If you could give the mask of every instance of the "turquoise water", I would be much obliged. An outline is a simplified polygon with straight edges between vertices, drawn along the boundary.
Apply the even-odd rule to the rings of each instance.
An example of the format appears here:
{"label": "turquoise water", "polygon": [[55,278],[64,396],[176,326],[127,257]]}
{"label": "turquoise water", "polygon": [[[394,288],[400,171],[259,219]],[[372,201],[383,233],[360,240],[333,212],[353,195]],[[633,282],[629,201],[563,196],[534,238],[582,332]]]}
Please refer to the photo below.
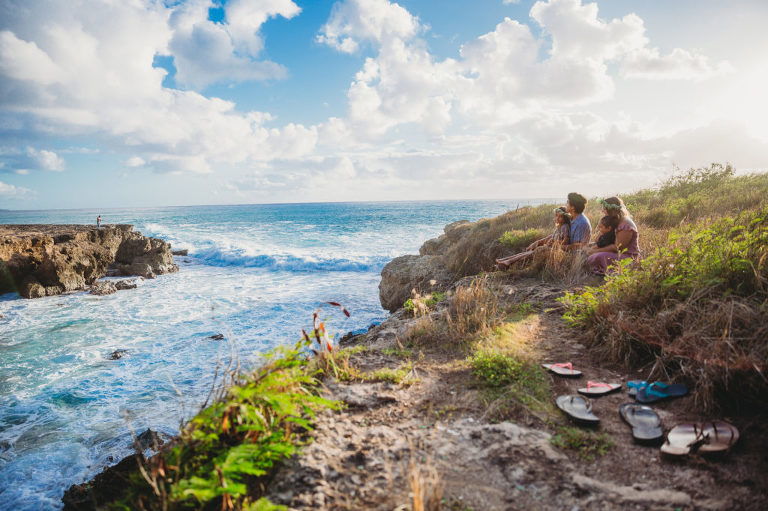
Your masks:
{"label": "turquoise water", "polygon": [[[392,257],[415,252],[424,241],[440,234],[444,225],[457,220],[494,216],[525,202],[513,200],[503,201],[360,203],[219,206],[108,210],[0,211],[0,223],[93,223],[100,213],[103,223],[132,223],[137,231],[170,241],[174,249],[189,248],[189,257],[175,257],[181,271],[142,282],[139,288],[101,297],[81,292],[27,301],[10,294],[0,297],[0,509],[60,509],[60,499],[68,485],[79,483],[130,453],[131,429],[138,433],[148,428],[174,435],[183,419],[196,413],[211,388],[217,364],[226,364],[233,346],[243,367],[252,366],[264,350],[297,340],[301,329],[311,325],[311,314],[323,301],[340,301],[351,311],[351,319],[325,308],[331,327],[338,333],[362,329],[387,317],[377,298],[381,269]],[[129,350],[120,360],[107,360],[116,348]],[[211,340],[210,335],[225,334],[225,340]]]}

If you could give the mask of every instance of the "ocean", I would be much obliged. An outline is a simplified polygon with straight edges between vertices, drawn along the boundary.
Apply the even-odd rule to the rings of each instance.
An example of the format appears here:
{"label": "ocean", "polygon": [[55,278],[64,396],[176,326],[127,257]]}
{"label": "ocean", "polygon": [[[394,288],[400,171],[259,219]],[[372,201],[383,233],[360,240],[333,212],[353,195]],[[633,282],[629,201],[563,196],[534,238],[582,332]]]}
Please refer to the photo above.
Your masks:
{"label": "ocean", "polygon": [[[95,210],[0,211],[0,224],[34,223],[93,224],[100,213],[104,224],[129,223],[145,235],[170,241],[174,250],[189,249],[189,256],[174,258],[181,271],[142,282],[138,288],[100,297],[81,292],[32,300],[21,299],[12,294],[0,295],[0,509],[57,509],[66,487],[82,482],[131,453],[131,430],[138,434],[148,428],[171,435],[178,432],[181,421],[196,414],[212,386],[217,367],[227,363],[233,349],[243,369],[256,365],[260,354],[276,345],[297,342],[302,328],[311,328],[311,314],[325,301],[339,301],[352,313],[348,319],[327,305],[320,314],[335,333],[364,329],[387,318],[377,299],[381,268],[392,258],[417,251],[423,242],[439,235],[446,224],[462,219],[473,220],[497,215],[521,205],[540,202],[510,199],[506,201],[476,201],[244,205]],[[110,361],[109,356],[114,350],[127,350],[122,358]]]}

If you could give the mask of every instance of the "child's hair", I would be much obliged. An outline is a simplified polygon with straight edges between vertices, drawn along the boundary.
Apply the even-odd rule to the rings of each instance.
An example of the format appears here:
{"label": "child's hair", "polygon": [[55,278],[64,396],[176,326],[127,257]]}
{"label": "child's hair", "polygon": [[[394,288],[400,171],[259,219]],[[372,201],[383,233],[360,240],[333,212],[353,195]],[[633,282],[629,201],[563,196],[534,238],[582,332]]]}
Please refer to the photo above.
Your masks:
{"label": "child's hair", "polygon": [[557,215],[559,215],[562,219],[562,224],[570,225],[571,219],[571,215],[566,211],[565,207],[561,206],[556,208],[555,208],[553,212]]}
{"label": "child's hair", "polygon": [[620,218],[616,216],[606,215],[600,219],[599,223],[605,226],[610,228],[611,230],[615,230],[618,226],[620,222]]}

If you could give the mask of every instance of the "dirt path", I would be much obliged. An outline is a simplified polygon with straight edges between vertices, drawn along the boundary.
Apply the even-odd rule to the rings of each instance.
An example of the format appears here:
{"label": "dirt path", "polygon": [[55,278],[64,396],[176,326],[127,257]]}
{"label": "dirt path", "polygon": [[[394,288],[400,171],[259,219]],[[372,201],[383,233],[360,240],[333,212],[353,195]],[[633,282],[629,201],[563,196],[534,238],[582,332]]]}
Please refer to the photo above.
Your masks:
{"label": "dirt path", "polygon": [[[365,347],[351,358],[351,364],[367,374],[382,368],[399,368],[408,360],[412,368],[402,384],[377,382],[353,383],[327,381],[330,396],[347,404],[345,411],[324,414],[317,422],[315,441],[279,470],[266,492],[271,501],[295,509],[411,510],[420,509],[476,510],[534,509],[768,509],[768,432],[764,417],[726,417],[741,430],[741,440],[731,452],[719,459],[692,458],[675,463],[661,458],[657,447],[634,445],[629,427],[619,418],[618,407],[631,400],[624,390],[594,400],[594,413],[602,419],[599,430],[614,447],[590,460],[577,450],[561,450],[553,446],[551,436],[571,426],[557,411],[544,418],[523,413],[500,422],[492,410],[501,403],[489,403],[487,395],[472,373],[465,353],[447,351],[436,346],[415,348],[404,353],[398,344],[414,321],[397,314],[354,341]],[[552,402],[557,395],[574,393],[589,380],[619,382],[643,378],[643,373],[629,374],[620,368],[599,365],[561,319],[555,298],[563,292],[557,287],[529,281],[504,286],[503,294],[533,304],[540,310],[515,332],[535,346],[543,361],[570,361],[585,373],[578,381],[551,376]],[[654,406],[666,431],[678,422],[707,419],[690,411],[686,397]]]}

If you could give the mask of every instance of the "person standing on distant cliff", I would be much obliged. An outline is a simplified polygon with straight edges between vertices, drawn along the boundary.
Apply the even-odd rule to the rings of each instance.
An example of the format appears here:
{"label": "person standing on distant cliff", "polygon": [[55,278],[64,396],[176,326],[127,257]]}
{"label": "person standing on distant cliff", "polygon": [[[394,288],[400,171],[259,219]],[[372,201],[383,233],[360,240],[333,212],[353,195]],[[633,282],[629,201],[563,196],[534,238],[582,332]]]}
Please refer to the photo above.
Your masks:
{"label": "person standing on distant cliff", "polygon": [[100,230],[101,216],[99,215],[98,214],[96,222],[97,224],[97,230]]}

